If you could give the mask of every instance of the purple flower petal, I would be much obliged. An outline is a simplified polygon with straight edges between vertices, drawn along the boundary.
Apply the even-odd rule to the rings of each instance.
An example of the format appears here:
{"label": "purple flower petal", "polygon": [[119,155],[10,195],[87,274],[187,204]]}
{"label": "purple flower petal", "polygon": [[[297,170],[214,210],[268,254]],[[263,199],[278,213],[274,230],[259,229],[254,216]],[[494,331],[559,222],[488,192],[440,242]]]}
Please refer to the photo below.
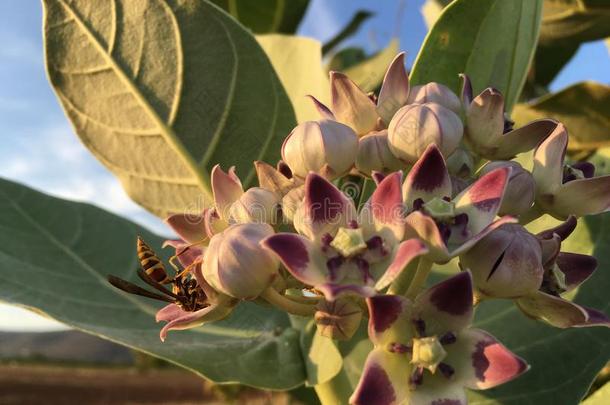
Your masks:
{"label": "purple flower petal", "polygon": [[598,214],[608,210],[610,207],[610,175],[571,181],[562,185],[559,189],[555,196],[552,211],[556,216],[565,217],[570,215],[581,216]]}
{"label": "purple flower petal", "polygon": [[503,216],[489,225],[480,232],[472,237],[462,244],[456,247],[451,246],[452,248],[449,253],[451,258],[459,255],[465,252],[494,230],[500,227],[505,224],[513,223],[517,223],[519,221],[515,218],[510,216]]}
{"label": "purple flower petal", "polygon": [[[287,177],[281,171],[266,163],[261,161],[255,161],[254,163],[260,187],[276,193],[279,196],[284,196],[293,186],[293,182]],[[290,170],[284,162],[280,161],[285,169],[282,170]]]}
{"label": "purple flower petal", "polygon": [[262,240],[261,245],[265,248],[275,253],[286,268],[296,279],[310,286],[318,286],[326,283],[328,275],[328,271],[316,262],[316,258],[322,255],[322,252],[317,252],[314,244],[309,240],[302,236],[290,233],[279,233]]}
{"label": "purple flower petal", "polygon": [[610,327],[610,319],[607,315],[600,311],[595,309],[583,306],[582,308],[587,314],[587,320],[585,324],[581,325],[575,325],[578,327],[603,326]]}
{"label": "purple flower petal", "polygon": [[456,213],[464,213],[468,215],[468,230],[472,236],[480,232],[492,222],[496,215],[500,207],[502,200],[511,171],[511,167],[503,167],[494,170],[481,177],[473,184],[456,196],[454,200],[455,201]]}
{"label": "purple flower petal", "polygon": [[185,268],[189,266],[195,262],[202,259],[203,250],[199,247],[190,245],[179,240],[166,240],[163,245],[163,247],[170,246],[175,249],[175,254],[177,258],[181,265]]}
{"label": "purple flower petal", "polygon": [[451,197],[452,193],[452,186],[450,177],[442,154],[435,144],[430,144],[408,174],[403,185],[403,193],[405,204],[411,209],[414,201],[421,198],[425,202],[431,200],[435,197],[441,198],[446,197]]}
{"label": "purple flower petal", "polygon": [[425,331],[427,335],[441,335],[448,332],[454,332],[459,331],[467,327],[472,323],[473,315],[473,296],[472,279],[470,273],[466,272],[462,272],[444,281],[433,286],[418,296],[415,301],[415,311],[426,324],[426,329]]}
{"label": "purple flower petal", "polygon": [[548,229],[537,234],[538,237],[544,239],[551,239],[555,233],[559,236],[561,241],[565,240],[575,229],[577,225],[577,220],[575,216],[571,215],[564,222],[553,228]]}
{"label": "purple flower petal", "polygon": [[449,356],[444,360],[456,369],[456,380],[461,380],[462,384],[468,388],[480,390],[492,388],[517,378],[529,369],[527,363],[522,359],[514,354],[492,336],[484,331],[476,329],[468,329],[459,334],[455,343],[447,347]]}
{"label": "purple flower petal", "polygon": [[381,278],[377,282],[375,286],[376,290],[381,290],[389,286],[415,258],[427,253],[428,250],[425,244],[418,239],[410,239],[399,244],[393,259],[389,266]]}
{"label": "purple flower petal", "polygon": [[472,103],[473,97],[473,91],[471,82],[469,78],[466,74],[463,73],[459,75],[462,84],[461,87],[461,99],[466,109]]}
{"label": "purple flower petal", "polygon": [[329,108],[312,95],[308,95],[305,97],[308,97],[314,104],[314,106],[319,114],[321,119],[325,119],[336,120],[335,116]]}
{"label": "purple flower petal", "polygon": [[354,392],[350,398],[349,403],[355,405],[394,405],[407,403],[409,392],[408,384],[405,383],[405,376],[408,376],[410,369],[409,362],[399,356],[386,352],[382,349],[373,349],[369,354],[365,363],[360,380]]}
{"label": "purple flower petal", "polygon": [[409,92],[409,79],[404,65],[405,53],[401,51],[394,59],[386,72],[379,95],[377,103],[377,111],[379,115],[387,125],[390,121],[397,110],[407,103]]}
{"label": "purple flower petal", "polygon": [[536,293],[520,298],[516,302],[517,306],[527,315],[535,319],[543,320],[553,326],[560,328],[567,328],[586,324],[588,316],[586,311],[578,305],[562,298],[547,294],[541,291],[537,291]]}
{"label": "purple flower petal", "polygon": [[564,274],[567,287],[567,292],[577,287],[590,277],[597,267],[597,260],[592,256],[572,253],[560,252],[556,259],[556,263]]}
{"label": "purple flower petal", "polygon": [[191,244],[198,243],[202,243],[207,237],[204,224],[205,220],[204,213],[196,215],[194,214],[175,214],[168,217],[165,221],[183,240]]}
{"label": "purple flower petal", "polygon": [[425,215],[419,211],[415,211],[408,215],[405,220],[406,224],[405,229],[405,239],[418,238],[424,242],[429,250],[427,257],[430,260],[436,263],[443,263],[449,261],[451,257],[444,242],[437,225],[431,217]]}
{"label": "purple flower petal", "polygon": [[348,77],[341,73],[335,72],[330,72],[331,89],[332,111],[338,121],[350,126],[359,136],[366,134],[376,129],[379,116],[376,111],[376,107],[372,100],[352,81]]}
{"label": "purple flower petal", "polygon": [[498,149],[495,153],[497,159],[509,159],[520,153],[528,151],[534,148],[550,135],[556,128],[560,124],[556,121],[551,119],[539,119],[531,122],[519,128],[502,135],[500,144]]}
{"label": "purple flower petal", "polygon": [[235,168],[232,166],[226,174],[220,167],[220,165],[216,165],[212,170],[211,177],[211,182],[214,198],[216,208],[220,217],[224,219],[229,217],[229,207],[234,202],[243,194],[243,188],[241,182],[235,173]]}
{"label": "purple flower petal", "polygon": [[[183,311],[176,304],[170,304],[159,311],[157,315],[157,322],[164,321],[168,323],[160,330],[160,337],[161,341],[165,341],[167,334],[170,330],[182,330],[194,328],[202,325],[206,323],[220,320],[226,317],[231,313],[233,308],[229,306],[212,305],[196,311],[190,312]],[[168,308],[173,305],[179,308]]]}

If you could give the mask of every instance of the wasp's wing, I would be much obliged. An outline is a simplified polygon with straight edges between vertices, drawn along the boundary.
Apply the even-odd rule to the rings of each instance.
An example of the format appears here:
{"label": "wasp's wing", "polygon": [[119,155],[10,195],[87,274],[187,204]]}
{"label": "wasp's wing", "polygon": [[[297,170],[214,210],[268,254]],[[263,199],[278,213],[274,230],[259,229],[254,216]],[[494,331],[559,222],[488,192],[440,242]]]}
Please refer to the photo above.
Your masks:
{"label": "wasp's wing", "polygon": [[149,291],[137,285],[112,275],[108,275],[107,279],[113,286],[125,292],[146,297],[149,298],[167,302],[174,303],[173,299],[169,297]]}
{"label": "wasp's wing", "polygon": [[162,293],[174,298],[175,299],[180,301],[184,301],[184,297],[177,295],[150,277],[145,271],[138,267],[137,273],[141,280],[148,284]]}

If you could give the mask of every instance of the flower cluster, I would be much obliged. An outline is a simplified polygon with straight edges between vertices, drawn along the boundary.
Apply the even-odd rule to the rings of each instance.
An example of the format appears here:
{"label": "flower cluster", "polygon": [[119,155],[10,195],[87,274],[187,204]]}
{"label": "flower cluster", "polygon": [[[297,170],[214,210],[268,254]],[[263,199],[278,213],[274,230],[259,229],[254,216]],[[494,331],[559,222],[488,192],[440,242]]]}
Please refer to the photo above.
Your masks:
{"label": "flower cluster", "polygon": [[[491,87],[474,96],[469,78],[464,75],[460,98],[441,83],[431,83],[410,87],[402,53],[390,65],[378,95],[365,93],[344,74],[332,72],[330,107],[310,96],[320,115],[320,120],[300,123],[285,139],[277,166],[254,162],[260,186],[245,190],[233,167],[226,172],[216,165],[210,176],[214,202],[196,215],[175,214],[166,220],[181,239],[166,242],[175,248],[177,275],[172,280],[174,301],[157,313],[157,320],[167,322],[160,333],[163,340],[169,330],[184,329],[225,318],[243,300],[263,301],[294,315],[313,317],[320,333],[334,339],[351,339],[363,319],[368,318],[368,335],[374,345],[350,402],[354,404],[466,404],[464,388],[487,389],[511,380],[526,371],[529,366],[488,333],[471,327],[475,308],[481,301],[496,298],[511,299],[526,316],[544,321],[558,328],[610,325],[608,318],[599,311],[576,304],[564,297],[591,276],[597,265],[594,257],[561,251],[562,243],[576,227],[578,217],[605,212],[610,206],[610,176],[594,177],[594,168],[589,162],[566,162],[567,130],[561,123],[545,118],[515,129],[507,116],[501,93]],[[426,290],[425,284],[434,265],[456,261],[461,271]],[[545,214],[565,222],[541,233],[533,234],[524,225]],[[531,170],[510,159],[533,149],[534,163]],[[342,192],[346,184],[358,184],[358,196]]]}

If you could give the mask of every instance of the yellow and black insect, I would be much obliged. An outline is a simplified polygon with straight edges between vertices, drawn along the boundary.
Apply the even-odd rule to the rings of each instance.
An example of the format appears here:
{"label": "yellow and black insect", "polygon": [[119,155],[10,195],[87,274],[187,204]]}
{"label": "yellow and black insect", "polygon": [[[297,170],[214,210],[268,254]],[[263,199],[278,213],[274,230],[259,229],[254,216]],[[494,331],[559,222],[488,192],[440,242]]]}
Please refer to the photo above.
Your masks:
{"label": "yellow and black insect", "polygon": [[[147,284],[154,288],[157,292],[147,290],[133,283],[113,275],[108,275],[108,281],[115,287],[128,293],[179,305],[184,311],[195,311],[206,306],[206,296],[204,292],[197,284],[196,280],[188,275],[184,275],[184,271],[178,274],[173,279],[169,276],[163,264],[150,247],[140,238],[138,238],[137,245],[137,251],[141,266],[137,271],[138,277]],[[170,290],[164,285],[172,283],[172,289]]]}

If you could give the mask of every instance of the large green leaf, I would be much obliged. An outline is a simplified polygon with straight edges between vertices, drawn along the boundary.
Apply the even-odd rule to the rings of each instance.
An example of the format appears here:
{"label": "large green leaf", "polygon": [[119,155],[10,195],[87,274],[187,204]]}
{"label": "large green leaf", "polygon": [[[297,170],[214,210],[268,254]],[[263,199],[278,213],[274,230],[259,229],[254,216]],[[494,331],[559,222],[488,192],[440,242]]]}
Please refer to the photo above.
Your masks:
{"label": "large green leaf", "polygon": [[292,107],[269,61],[252,36],[224,12],[206,1],[150,0],[135,1],[121,0],[106,2],[45,0],[44,30],[46,61],[49,77],[60,102],[82,141],[120,180],[127,193],[137,202],[154,213],[164,216],[169,212],[199,209],[209,201],[208,171],[216,162],[226,167],[236,164],[238,173],[248,184],[256,177],[251,161],[258,159],[273,161],[277,159],[282,139],[295,123]]}
{"label": "large green leaf", "polygon": [[257,40],[269,58],[292,103],[298,122],[319,119],[319,115],[311,100],[305,96],[313,95],[326,105],[329,101],[330,91],[329,80],[322,67],[321,44],[312,38],[273,34],[256,36]]}
{"label": "large green leaf", "polygon": [[[577,404],[586,393],[595,376],[610,358],[610,331],[606,328],[572,329],[566,330],[556,329],[526,318],[512,303],[499,301],[480,304],[477,314],[477,326],[489,331],[515,352],[526,359],[532,368],[520,378],[496,389],[472,393],[471,404],[481,405],[502,404],[526,405],[531,404]],[[593,253],[599,261],[599,267],[593,277],[581,286],[575,299],[578,303],[599,309],[609,314],[610,302],[607,295],[610,290],[610,257],[607,252],[610,247],[610,212],[599,216],[580,220],[577,230],[562,246],[562,250],[588,254]],[[533,229],[541,229],[550,225],[553,220],[543,219],[533,224]]]}
{"label": "large green leaf", "polygon": [[610,35],[610,0],[545,0],[544,4],[542,24],[540,35],[540,43],[545,45],[564,46],[606,38]]}
{"label": "large green leaf", "polygon": [[300,22],[304,15],[310,0],[211,0],[211,1],[231,14],[234,18],[257,34],[278,32],[281,33],[291,34],[296,31]]}
{"label": "large green leaf", "polygon": [[465,73],[471,77],[475,91],[481,91],[484,87],[492,86],[499,89],[504,95],[508,112],[516,101],[523,85],[535,50],[541,17],[542,0],[456,0],[445,8],[426,38],[411,72],[411,79],[414,85],[432,81],[441,82],[456,91],[460,90],[458,74]]}
{"label": "large green leaf", "polygon": [[227,320],[188,331],[171,332],[164,344],[159,339],[159,325],[154,322],[154,313],[160,306],[153,301],[120,292],[105,280],[109,273],[133,280],[138,263],[135,253],[135,237],[139,234],[157,250],[163,239],[126,220],[90,205],[57,199],[0,178],[0,300],[33,309],[73,327],[168,360],[217,382],[235,382],[272,389],[289,389],[305,382],[305,368],[299,347],[299,333],[293,329],[284,313],[251,304],[241,305]]}
{"label": "large green leaf", "polygon": [[602,147],[610,147],[610,87],[596,82],[582,82],[570,86],[556,93],[547,95],[530,104],[518,104],[513,111],[513,118],[519,126],[523,125],[532,120],[549,117],[564,122],[570,134],[569,151],[593,150]]}

